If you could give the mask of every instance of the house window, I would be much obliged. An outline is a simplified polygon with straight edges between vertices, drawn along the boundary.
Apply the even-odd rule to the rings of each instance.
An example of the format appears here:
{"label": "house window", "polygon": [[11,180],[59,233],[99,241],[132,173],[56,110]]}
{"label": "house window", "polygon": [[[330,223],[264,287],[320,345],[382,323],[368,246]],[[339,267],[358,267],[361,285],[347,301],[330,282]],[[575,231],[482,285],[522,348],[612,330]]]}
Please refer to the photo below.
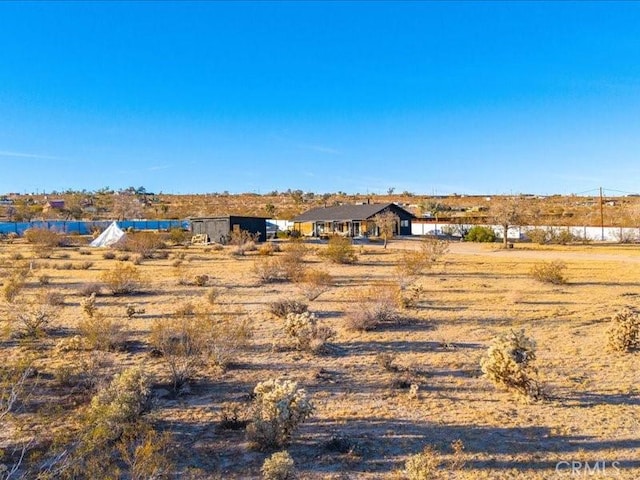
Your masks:
{"label": "house window", "polygon": [[409,227],[409,220],[401,220],[400,222],[400,226],[403,227]]}

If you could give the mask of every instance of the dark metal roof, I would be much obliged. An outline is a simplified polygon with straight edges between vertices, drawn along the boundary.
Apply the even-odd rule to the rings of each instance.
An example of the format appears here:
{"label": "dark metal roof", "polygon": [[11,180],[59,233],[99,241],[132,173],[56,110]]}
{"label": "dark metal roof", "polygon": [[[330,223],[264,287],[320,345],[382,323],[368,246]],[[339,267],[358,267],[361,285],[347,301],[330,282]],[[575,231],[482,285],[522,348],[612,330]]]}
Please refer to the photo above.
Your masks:
{"label": "dark metal roof", "polygon": [[414,216],[394,203],[386,203],[384,204],[366,204],[358,205],[348,204],[330,207],[320,207],[312,209],[292,219],[292,221],[302,223],[306,222],[329,221],[344,221],[363,220],[368,219],[388,208],[395,210],[401,210],[405,212],[409,215]]}

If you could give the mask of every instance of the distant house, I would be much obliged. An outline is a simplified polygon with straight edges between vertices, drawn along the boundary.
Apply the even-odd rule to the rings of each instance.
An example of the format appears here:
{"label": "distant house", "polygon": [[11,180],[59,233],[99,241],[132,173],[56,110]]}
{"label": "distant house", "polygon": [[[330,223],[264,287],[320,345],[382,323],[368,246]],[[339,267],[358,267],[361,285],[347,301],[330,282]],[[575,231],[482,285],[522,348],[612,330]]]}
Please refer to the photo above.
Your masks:
{"label": "distant house", "polygon": [[42,211],[44,215],[45,214],[48,213],[52,211],[59,211],[64,209],[65,207],[65,201],[63,200],[48,200],[43,207]]}
{"label": "distant house", "polygon": [[335,234],[353,237],[361,236],[378,235],[379,233],[374,220],[374,216],[390,211],[397,215],[399,219],[395,234],[404,235],[411,235],[411,225],[414,215],[406,210],[393,203],[375,204],[343,205],[329,207],[321,207],[310,210],[292,219],[296,231],[305,236],[313,236],[318,237]]}
{"label": "distant house", "polygon": [[229,240],[232,232],[246,231],[257,236],[257,242],[265,241],[267,237],[267,218],[261,217],[229,216],[221,217],[207,217],[191,218],[191,231],[193,235],[206,234],[209,241],[219,243],[226,244]]}

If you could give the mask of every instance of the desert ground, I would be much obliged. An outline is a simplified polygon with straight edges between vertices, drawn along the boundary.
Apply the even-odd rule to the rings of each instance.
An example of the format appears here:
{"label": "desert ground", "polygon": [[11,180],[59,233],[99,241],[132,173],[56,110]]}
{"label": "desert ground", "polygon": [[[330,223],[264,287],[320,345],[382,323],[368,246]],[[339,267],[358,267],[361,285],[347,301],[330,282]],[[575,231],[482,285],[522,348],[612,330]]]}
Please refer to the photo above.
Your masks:
{"label": "desert ground", "polygon": [[[413,304],[396,310],[394,318],[365,331],[348,329],[349,318],[366,303],[381,298],[400,281],[398,269],[404,251],[419,249],[421,239],[393,239],[385,250],[380,243],[354,244],[357,262],[337,265],[320,255],[328,247],[323,243],[306,243],[301,261],[302,268],[329,273],[333,283],[312,300],[305,298],[309,285],[299,281],[261,281],[256,266],[285,256],[290,245],[284,240],[274,253],[250,249],[237,255],[234,246],[170,245],[136,262],[136,253],[105,255],[110,249],[90,249],[82,237],[71,245],[42,253],[43,248],[20,239],[0,243],[0,273],[4,288],[19,270],[25,279],[15,298],[3,298],[0,326],[2,331],[3,400],[5,406],[15,365],[26,361],[31,367],[12,408],[1,416],[0,447],[7,470],[20,463],[12,478],[65,478],[61,465],[78,452],[92,398],[122,369],[139,365],[150,378],[150,403],[140,418],[163,438],[160,454],[170,463],[156,478],[230,479],[261,478],[261,465],[275,451],[287,449],[301,479],[406,479],[405,460],[429,446],[436,465],[432,478],[487,479],[528,478],[640,478],[640,377],[637,352],[619,353],[607,348],[607,332],[612,316],[624,306],[637,307],[640,299],[640,248],[632,245],[537,246],[523,243],[505,251],[496,244],[450,243],[446,254],[411,279],[412,287],[422,287]],[[183,386],[174,390],[166,359],[152,347],[153,330],[163,323],[198,314],[221,326],[245,325],[247,330],[224,366],[202,354]],[[281,449],[261,449],[251,444],[244,427],[256,384],[270,378],[292,380],[305,390],[315,409]],[[483,376],[479,363],[496,335],[522,329],[536,341],[538,378],[545,396],[534,401],[496,386]],[[104,282],[104,274],[126,263],[143,277],[136,293],[113,295],[102,285],[94,303],[101,319],[121,324],[123,341],[116,347],[87,346],[82,331],[88,284]],[[296,349],[284,333],[284,320],[270,313],[270,304],[281,299],[299,299],[335,334],[318,352]],[[16,316],[41,302],[47,292],[61,293],[48,323],[32,335],[25,335]],[[566,265],[566,284],[548,284],[533,279],[528,272],[536,263],[561,259]],[[85,478],[136,478],[130,463],[121,452],[110,475],[103,472]],[[240,418],[227,429],[222,423],[231,405],[238,409]],[[581,463],[573,473],[568,465]]]}

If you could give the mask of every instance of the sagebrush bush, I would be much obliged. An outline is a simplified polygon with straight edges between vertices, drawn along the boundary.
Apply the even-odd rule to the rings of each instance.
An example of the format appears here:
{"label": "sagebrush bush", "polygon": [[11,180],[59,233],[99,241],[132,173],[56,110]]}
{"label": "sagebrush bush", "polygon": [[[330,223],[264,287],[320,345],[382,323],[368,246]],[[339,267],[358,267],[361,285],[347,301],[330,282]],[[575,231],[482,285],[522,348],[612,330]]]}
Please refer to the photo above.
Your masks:
{"label": "sagebrush bush", "polygon": [[288,444],[298,426],[312,414],[314,408],[305,390],[299,389],[295,381],[271,379],[260,383],[255,387],[252,408],[251,422],[247,428],[247,434],[256,447],[265,449],[282,447]]}
{"label": "sagebrush bush", "polygon": [[326,249],[318,254],[330,262],[340,264],[351,264],[357,262],[357,257],[350,238],[337,235],[335,235],[331,237],[330,236]]}
{"label": "sagebrush bush", "polygon": [[261,470],[263,480],[296,480],[297,478],[294,462],[289,453],[285,451],[281,451],[273,454],[264,461]]}
{"label": "sagebrush bush", "polygon": [[65,295],[60,292],[49,290],[41,294],[41,299],[44,304],[51,306],[63,306],[65,303]]}
{"label": "sagebrush bush", "polygon": [[327,271],[319,269],[306,269],[304,272],[297,285],[307,299],[311,301],[316,299],[323,293],[329,290],[333,284],[333,278]]}
{"label": "sagebrush bush", "polygon": [[84,344],[88,348],[93,350],[110,351],[120,350],[125,345],[125,336],[122,323],[107,316],[103,315],[95,309],[91,310],[91,307],[86,308],[82,305],[86,315],[78,324],[78,329]]}
{"label": "sagebrush bush", "polygon": [[270,303],[269,308],[269,312],[274,315],[280,318],[284,318],[291,314],[302,314],[308,310],[308,305],[305,303],[297,300],[291,299],[280,299]]}
{"label": "sagebrush bush", "polygon": [[493,339],[485,357],[481,359],[480,365],[484,376],[498,386],[516,392],[526,397],[537,399],[541,397],[542,392],[537,379],[537,371],[534,365],[536,345],[534,340],[526,336],[524,330],[512,331],[507,334],[500,335]]}
{"label": "sagebrush bush", "polygon": [[306,351],[314,353],[321,353],[326,348],[326,342],[335,336],[335,331],[328,327],[319,325],[317,318],[314,314],[307,311],[302,313],[289,313],[286,317],[284,325],[284,329],[287,336],[293,343],[294,347],[298,350]]}
{"label": "sagebrush bush", "polygon": [[562,261],[556,260],[547,262],[543,261],[536,264],[531,268],[530,273],[531,277],[541,282],[559,285],[567,282],[564,272],[568,266]]}
{"label": "sagebrush bush", "polygon": [[95,440],[114,440],[119,438],[122,434],[126,425],[135,422],[148,407],[148,399],[150,391],[149,378],[140,367],[130,367],[115,376],[109,385],[100,391],[92,398],[87,417],[87,422],[90,429],[88,433]]}
{"label": "sagebrush bush", "polygon": [[139,270],[133,265],[121,263],[117,263],[113,269],[106,271],[102,274],[101,279],[113,295],[123,295],[135,293],[141,290],[143,286],[142,276]]}
{"label": "sagebrush bush", "polygon": [[105,260],[112,260],[116,258],[116,254],[114,251],[108,250],[103,253],[102,256]]}
{"label": "sagebrush bush", "polygon": [[63,246],[68,244],[68,241],[65,236],[55,231],[44,228],[30,228],[25,231],[23,235],[27,242],[46,247],[54,248]]}
{"label": "sagebrush bush", "polygon": [[418,276],[430,269],[442,259],[449,249],[449,244],[445,241],[428,237],[420,241],[419,247],[415,250],[406,250],[402,252],[396,268],[397,272],[401,278],[408,279]]}
{"label": "sagebrush bush", "polygon": [[345,327],[350,330],[361,331],[373,330],[382,323],[394,322],[399,319],[397,304],[397,294],[395,290],[389,286],[381,285],[360,293],[357,297],[353,305],[353,309],[347,316]]}
{"label": "sagebrush bush", "polygon": [[13,303],[14,301],[25,286],[24,276],[20,274],[14,274],[7,278],[4,282],[2,289],[2,296],[7,303]]}
{"label": "sagebrush bush", "polygon": [[609,346],[612,350],[624,352],[640,349],[640,314],[636,311],[628,307],[617,312],[613,317],[611,321],[611,325],[608,331]]}

